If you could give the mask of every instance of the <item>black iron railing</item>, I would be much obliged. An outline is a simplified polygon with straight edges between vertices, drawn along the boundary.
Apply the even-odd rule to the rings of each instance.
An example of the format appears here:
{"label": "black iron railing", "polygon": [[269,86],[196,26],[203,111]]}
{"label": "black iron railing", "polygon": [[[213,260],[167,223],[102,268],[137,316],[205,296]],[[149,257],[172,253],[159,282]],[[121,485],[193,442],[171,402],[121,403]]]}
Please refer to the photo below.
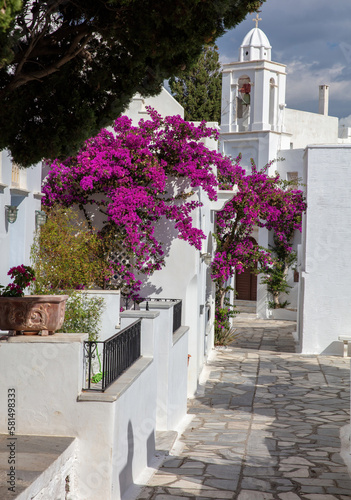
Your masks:
{"label": "black iron railing", "polygon": [[182,312],[182,302],[181,300],[173,305],[173,333],[181,326]]}
{"label": "black iron railing", "polygon": [[84,347],[86,370],[86,378],[85,390],[91,390],[104,391],[109,386],[126,370],[140,357],[141,333],[141,318],[131,325],[108,339],[104,341],[88,341],[84,342]]}
{"label": "black iron railing", "polygon": [[174,303],[173,308],[173,333],[181,326],[182,314],[182,300],[178,299],[160,298],[154,298],[151,297],[143,299],[143,301],[146,301],[146,310],[149,310],[149,302],[172,302]]}

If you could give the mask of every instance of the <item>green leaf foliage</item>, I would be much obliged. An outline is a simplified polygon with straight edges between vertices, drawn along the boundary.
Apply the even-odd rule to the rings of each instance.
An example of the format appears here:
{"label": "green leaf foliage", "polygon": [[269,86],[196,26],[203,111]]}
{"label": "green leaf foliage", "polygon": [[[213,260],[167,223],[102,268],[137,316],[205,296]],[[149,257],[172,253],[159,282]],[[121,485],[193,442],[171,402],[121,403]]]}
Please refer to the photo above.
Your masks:
{"label": "green leaf foliage", "polygon": [[284,308],[288,306],[289,302],[280,300],[280,293],[289,294],[291,286],[289,285],[287,280],[288,270],[296,264],[297,260],[297,255],[296,251],[288,250],[281,243],[277,238],[274,238],[274,245],[270,247],[270,252],[272,256],[272,265],[261,269],[263,276],[261,279],[261,284],[267,284],[267,290],[272,296],[273,300],[269,301],[268,305],[270,309]]}
{"label": "green leaf foliage", "polygon": [[65,319],[62,327],[58,332],[73,333],[89,333],[89,340],[94,341],[98,339],[101,317],[105,307],[105,302],[103,298],[91,296],[85,292],[71,291],[68,299],[66,303]]}
{"label": "green leaf foliage", "polygon": [[17,38],[16,33],[13,28],[15,23],[16,15],[20,10],[22,6],[21,0],[0,0],[0,68],[12,62],[14,55],[13,46],[16,42]]}
{"label": "green leaf foliage", "polygon": [[254,0],[106,0],[46,0],[1,1],[3,16],[0,20],[0,95],[1,99],[0,118],[0,149],[9,148],[15,162],[26,167],[45,158],[64,158],[77,152],[84,140],[96,134],[103,127],[111,124],[128,105],[133,95],[138,91],[144,96],[159,94],[164,80],[182,74],[199,56],[203,47],[243,20],[247,14],[259,8],[262,2]]}
{"label": "green leaf foliage", "polygon": [[54,293],[58,290],[67,290],[85,288],[105,288],[111,276],[111,272],[104,256],[101,239],[87,227],[86,221],[81,221],[76,213],[72,209],[52,208],[48,213],[48,220],[36,235],[31,253],[36,279],[34,283],[34,293]]}
{"label": "green leaf foliage", "polygon": [[213,45],[211,46],[205,46],[197,62],[193,67],[178,78],[172,77],[169,82],[172,93],[175,98],[184,108],[185,120],[190,121],[203,121],[201,120],[220,122],[221,112],[221,96],[222,80],[221,67],[219,60],[218,48]]}
{"label": "green leaf foliage", "polygon": [[215,330],[214,341],[214,345],[222,345],[224,346],[228,345],[239,335],[234,333],[236,331],[232,326],[232,320],[238,312],[235,306],[230,303],[228,296],[229,291],[234,291],[232,287],[228,286],[220,288],[216,282],[216,304],[214,326]]}

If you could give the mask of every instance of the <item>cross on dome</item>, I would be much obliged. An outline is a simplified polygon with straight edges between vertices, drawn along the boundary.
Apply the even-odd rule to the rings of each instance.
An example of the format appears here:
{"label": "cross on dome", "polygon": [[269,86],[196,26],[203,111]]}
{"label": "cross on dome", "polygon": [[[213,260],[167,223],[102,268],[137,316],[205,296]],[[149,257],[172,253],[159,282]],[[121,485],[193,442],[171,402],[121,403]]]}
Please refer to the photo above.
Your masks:
{"label": "cross on dome", "polygon": [[258,22],[262,20],[262,18],[259,18],[259,14],[257,12],[256,16],[257,17],[253,19],[253,22],[257,23],[256,24],[256,26],[254,27],[258,28]]}

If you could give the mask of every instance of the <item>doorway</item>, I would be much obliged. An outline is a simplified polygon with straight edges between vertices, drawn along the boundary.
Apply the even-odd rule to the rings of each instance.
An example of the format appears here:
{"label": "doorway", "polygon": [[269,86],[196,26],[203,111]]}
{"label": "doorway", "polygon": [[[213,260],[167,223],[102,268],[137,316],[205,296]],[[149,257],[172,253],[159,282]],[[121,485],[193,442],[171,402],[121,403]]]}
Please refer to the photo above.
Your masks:
{"label": "doorway", "polygon": [[235,287],[237,294],[235,299],[240,300],[257,301],[257,275],[252,273],[251,270],[247,268],[241,273],[236,272],[235,281]]}
{"label": "doorway", "polygon": [[[257,274],[253,273],[250,268],[245,268],[243,272],[240,273],[236,272],[235,277],[235,289],[237,293],[235,298],[237,299],[235,300],[257,301]],[[257,246],[257,241],[253,237],[249,237],[254,246]],[[254,268],[257,269],[257,263]]]}

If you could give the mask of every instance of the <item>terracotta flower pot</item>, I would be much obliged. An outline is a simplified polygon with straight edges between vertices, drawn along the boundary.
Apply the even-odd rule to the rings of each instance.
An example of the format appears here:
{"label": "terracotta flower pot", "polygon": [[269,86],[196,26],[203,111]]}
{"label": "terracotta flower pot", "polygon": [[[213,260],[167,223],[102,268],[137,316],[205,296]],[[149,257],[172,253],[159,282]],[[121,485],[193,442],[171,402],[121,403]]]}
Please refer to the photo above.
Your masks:
{"label": "terracotta flower pot", "polygon": [[0,296],[0,329],[12,331],[18,334],[35,335],[41,331],[43,335],[53,334],[58,329],[62,326],[64,319],[66,302],[69,295],[32,295],[21,297],[4,297]]}

